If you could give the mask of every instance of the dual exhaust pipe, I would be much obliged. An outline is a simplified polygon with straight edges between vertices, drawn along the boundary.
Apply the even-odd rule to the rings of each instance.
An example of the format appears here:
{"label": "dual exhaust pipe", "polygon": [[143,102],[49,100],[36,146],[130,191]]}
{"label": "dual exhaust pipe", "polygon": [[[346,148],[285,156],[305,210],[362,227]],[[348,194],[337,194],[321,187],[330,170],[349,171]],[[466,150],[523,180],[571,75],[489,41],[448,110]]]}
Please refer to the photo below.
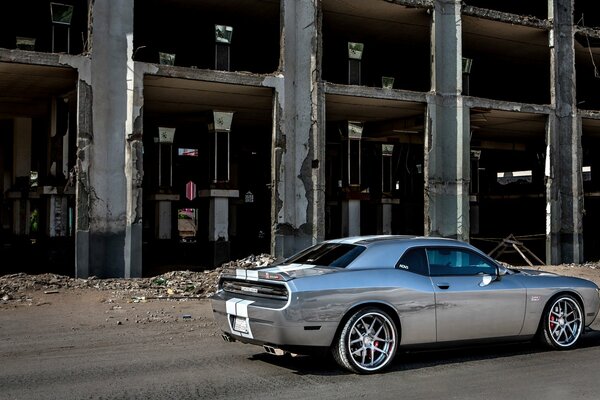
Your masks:
{"label": "dual exhaust pipe", "polygon": [[[286,354],[291,354],[281,349],[271,346],[267,345],[263,345],[263,347],[266,353],[278,356],[282,356]],[[221,336],[224,341],[229,343],[234,342],[237,340],[229,334],[224,332]],[[292,354],[293,357],[296,354]]]}
{"label": "dual exhaust pipe", "polygon": [[286,354],[286,353],[284,350],[267,345],[263,345],[264,351],[270,354],[278,356],[282,356]]}

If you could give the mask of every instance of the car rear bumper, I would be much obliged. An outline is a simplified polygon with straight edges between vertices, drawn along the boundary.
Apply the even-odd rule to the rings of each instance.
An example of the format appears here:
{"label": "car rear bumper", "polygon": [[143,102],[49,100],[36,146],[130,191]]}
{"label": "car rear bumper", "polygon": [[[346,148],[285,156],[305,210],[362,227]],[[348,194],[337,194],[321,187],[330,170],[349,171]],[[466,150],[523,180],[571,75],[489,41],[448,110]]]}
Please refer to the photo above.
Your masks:
{"label": "car rear bumper", "polygon": [[[234,297],[228,295],[221,291],[216,293],[211,299],[214,318],[220,329],[236,340],[245,343],[260,345],[271,345],[279,347],[292,346],[325,347],[330,346],[337,330],[337,323],[327,322],[308,323],[299,318],[301,314],[294,311],[294,307],[289,303],[282,308],[271,308],[249,297],[242,296]],[[236,319],[243,320],[237,326],[245,326],[246,330],[236,330]]]}

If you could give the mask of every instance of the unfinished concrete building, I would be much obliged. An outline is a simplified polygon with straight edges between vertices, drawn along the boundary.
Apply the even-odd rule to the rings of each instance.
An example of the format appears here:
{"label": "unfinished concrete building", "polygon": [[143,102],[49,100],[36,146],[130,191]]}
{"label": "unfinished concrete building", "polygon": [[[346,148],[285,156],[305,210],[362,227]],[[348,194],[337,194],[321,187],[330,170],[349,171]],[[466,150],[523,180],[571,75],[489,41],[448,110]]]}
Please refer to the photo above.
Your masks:
{"label": "unfinished concrete building", "polygon": [[467,240],[488,251],[497,240],[513,234],[545,262],[577,262],[600,259],[600,72],[600,20],[591,1],[575,0],[170,0],[23,0],[2,5],[5,21],[0,27],[0,253],[0,274],[26,268],[88,276],[138,276],[178,266],[208,266],[261,251],[284,257],[323,239],[356,234],[426,234]]}

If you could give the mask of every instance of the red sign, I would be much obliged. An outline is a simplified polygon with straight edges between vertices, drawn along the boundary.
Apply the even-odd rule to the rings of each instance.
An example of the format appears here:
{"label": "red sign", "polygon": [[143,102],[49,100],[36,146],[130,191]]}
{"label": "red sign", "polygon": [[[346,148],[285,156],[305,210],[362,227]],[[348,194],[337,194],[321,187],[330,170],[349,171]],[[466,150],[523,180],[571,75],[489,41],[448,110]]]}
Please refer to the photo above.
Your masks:
{"label": "red sign", "polygon": [[196,185],[194,182],[190,181],[186,184],[186,198],[190,200],[191,201],[195,199],[197,194]]}

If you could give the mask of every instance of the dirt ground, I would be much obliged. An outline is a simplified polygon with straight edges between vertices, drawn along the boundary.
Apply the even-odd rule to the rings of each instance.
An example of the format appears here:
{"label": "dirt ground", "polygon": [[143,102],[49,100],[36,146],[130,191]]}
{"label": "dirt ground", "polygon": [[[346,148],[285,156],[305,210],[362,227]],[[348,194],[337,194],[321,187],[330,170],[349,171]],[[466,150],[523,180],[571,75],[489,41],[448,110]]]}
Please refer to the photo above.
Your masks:
{"label": "dirt ground", "polygon": [[[187,398],[194,399],[281,398],[280,381],[300,392],[287,398],[306,398],[306,378],[332,398],[341,390],[356,390],[356,377],[344,374],[328,359],[324,362],[305,358],[278,361],[265,358],[259,347],[224,342],[213,319],[209,298],[216,284],[217,273],[178,271],[152,278],[138,279],[76,279],[49,274],[39,275],[18,274],[0,277],[0,399],[25,399],[138,398],[142,399]],[[471,390],[498,368],[537,370],[543,390],[559,379],[552,375],[552,366],[570,356],[573,362],[596,365],[599,334],[594,332],[587,335],[581,352],[570,352],[567,356],[556,353],[544,354],[536,358],[548,358],[548,370],[535,365],[521,366],[537,348],[514,347],[468,352],[435,354],[431,360],[403,355],[392,373],[407,375],[406,379],[393,379],[399,385],[410,385],[404,390],[428,392],[414,398],[433,398],[429,384],[420,386],[416,383],[423,374],[431,374],[430,379],[447,381],[447,386],[458,380],[462,382],[475,374],[475,379],[466,390]],[[562,265],[542,267],[547,271],[586,278],[600,284],[600,268],[594,264],[579,266]],[[589,377],[576,374],[566,379],[580,379],[582,387],[590,390]],[[540,388],[525,382],[517,388],[537,393]],[[482,375],[476,375],[483,362],[486,366]],[[454,376],[462,369],[468,369],[463,377]],[[503,398],[504,387],[495,398]],[[257,374],[262,385],[256,385]]]}

